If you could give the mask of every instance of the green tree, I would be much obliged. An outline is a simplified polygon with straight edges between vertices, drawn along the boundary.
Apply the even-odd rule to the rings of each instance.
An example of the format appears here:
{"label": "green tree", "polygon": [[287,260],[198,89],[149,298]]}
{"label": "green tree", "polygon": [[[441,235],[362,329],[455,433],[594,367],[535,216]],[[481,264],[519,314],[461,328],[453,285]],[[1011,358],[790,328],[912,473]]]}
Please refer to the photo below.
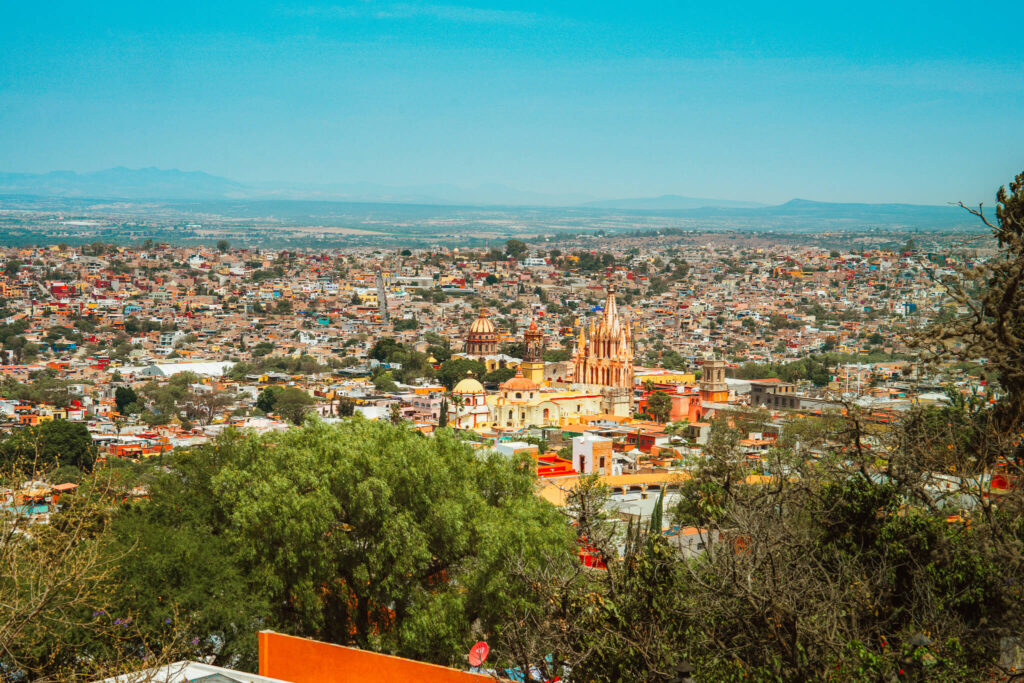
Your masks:
{"label": "green tree", "polygon": [[383,372],[376,375],[373,379],[374,386],[378,391],[386,393],[393,393],[398,391],[398,387],[391,372]]}
{"label": "green tree", "polygon": [[543,354],[543,360],[550,363],[567,361],[571,356],[570,350],[564,349],[546,349]]}
{"label": "green tree", "polygon": [[[301,428],[264,437],[228,432],[212,444],[180,456],[173,474],[161,475],[152,488],[150,500],[117,524],[125,544],[144,539],[143,547],[123,569],[122,601],[141,600],[139,612],[153,613],[151,625],[174,609],[192,614],[200,644],[216,663],[255,662],[255,626],[446,664],[457,664],[481,632],[497,633],[511,626],[514,614],[534,599],[513,568],[537,568],[547,556],[570,554],[570,530],[558,513],[534,494],[535,478],[525,462],[492,455],[481,457],[444,429],[429,439],[407,427],[357,417],[331,426],[314,420]],[[212,546],[199,541],[209,533]]]}
{"label": "green tree", "polygon": [[657,422],[667,422],[672,408],[672,401],[670,396],[664,391],[655,391],[649,395],[647,402],[647,411]]}
{"label": "green tree", "polygon": [[406,349],[401,343],[391,337],[378,339],[374,344],[369,354],[370,358],[383,362],[387,362],[394,356],[399,353],[405,353]]}
{"label": "green tree", "polygon": [[500,353],[516,358],[524,358],[526,354],[526,343],[521,341],[519,342],[509,342],[502,344],[499,350]]}
{"label": "green tree", "polygon": [[277,400],[283,389],[277,386],[269,386],[258,394],[256,402],[256,407],[265,413],[269,413],[275,410]]}
{"label": "green tree", "polygon": [[131,387],[124,386],[118,387],[115,391],[115,404],[119,413],[125,414],[127,407],[138,402],[139,398],[137,394]]}
{"label": "green tree", "polygon": [[297,425],[301,424],[314,403],[313,397],[305,391],[297,387],[285,387],[275,396],[274,410],[282,417]]}
{"label": "green tree", "polygon": [[517,239],[509,239],[506,243],[506,252],[514,258],[519,259],[526,253],[528,248],[525,242]]}
{"label": "green tree", "polygon": [[601,681],[676,680],[675,665],[685,659],[685,635],[694,623],[688,618],[683,579],[683,566],[662,532],[663,499],[659,498],[649,521],[622,529],[607,511],[608,489],[596,476],[583,477],[567,496],[566,513],[573,522],[580,548],[602,570],[589,572],[578,569],[579,557],[551,557],[543,569],[521,572],[536,596],[518,612],[519,628],[502,630],[497,636],[495,659],[524,669],[537,667],[540,679],[552,680],[571,667],[573,680]]}
{"label": "green tree", "polygon": [[216,246],[217,250],[222,253],[226,253],[230,248],[230,242],[225,239],[221,239],[217,241]]}
{"label": "green tree", "polygon": [[440,368],[437,372],[437,378],[450,392],[454,385],[469,375],[473,376],[478,379],[482,378],[486,371],[486,367],[483,362],[466,358],[452,358],[441,364]]}
{"label": "green tree", "polygon": [[394,321],[393,327],[396,332],[401,331],[418,329],[419,324],[416,318],[410,318],[408,319],[401,319]]}
{"label": "green tree", "polygon": [[19,431],[0,442],[0,464],[9,468],[13,466],[21,470],[36,471],[40,472],[59,467],[74,467],[86,472],[91,471],[97,456],[97,450],[85,423],[62,420],[52,420],[30,428]]}
{"label": "green tree", "polygon": [[483,382],[489,384],[500,384],[512,378],[516,373],[515,369],[507,368],[499,368],[485,374],[482,379]]}
{"label": "green tree", "polygon": [[[4,511],[4,531],[0,536],[0,667],[6,679],[24,681],[62,681],[82,683],[195,656],[175,635],[178,620],[171,613],[155,628],[143,634],[134,620],[139,616],[132,605],[122,611],[116,608],[111,589],[117,585],[116,570],[128,553],[123,549],[113,548],[106,528],[115,508],[110,493],[118,490],[113,472],[106,471],[86,477],[76,492],[63,495],[60,506],[53,509],[48,524],[40,524],[12,509]],[[0,471],[0,490],[18,490],[37,486],[35,473],[23,475],[13,470]]]}

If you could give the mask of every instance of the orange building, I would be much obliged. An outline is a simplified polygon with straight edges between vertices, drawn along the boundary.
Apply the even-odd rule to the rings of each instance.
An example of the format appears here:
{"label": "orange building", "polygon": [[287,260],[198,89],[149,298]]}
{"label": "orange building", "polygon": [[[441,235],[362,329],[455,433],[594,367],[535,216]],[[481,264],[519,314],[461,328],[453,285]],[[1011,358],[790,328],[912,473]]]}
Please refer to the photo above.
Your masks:
{"label": "orange building", "polygon": [[702,366],[702,376],[700,384],[700,397],[702,402],[727,403],[729,396],[728,386],[725,380],[726,362],[722,360],[713,359],[704,362]]}
{"label": "orange building", "polygon": [[379,683],[415,681],[429,683],[482,683],[495,680],[488,676],[422,662],[262,630],[258,635],[259,655],[259,675],[296,683]]}

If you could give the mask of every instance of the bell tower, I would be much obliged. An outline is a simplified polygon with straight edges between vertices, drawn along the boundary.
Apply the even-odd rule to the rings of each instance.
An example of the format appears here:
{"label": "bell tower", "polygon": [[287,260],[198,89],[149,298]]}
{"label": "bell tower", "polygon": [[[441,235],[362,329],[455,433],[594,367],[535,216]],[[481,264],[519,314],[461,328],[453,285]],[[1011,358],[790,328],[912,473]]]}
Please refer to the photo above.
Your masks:
{"label": "bell tower", "polygon": [[704,362],[702,366],[702,375],[700,383],[700,398],[702,402],[728,403],[729,393],[728,386],[725,380],[726,362],[719,359],[711,359]]}
{"label": "bell tower", "polygon": [[543,382],[544,371],[543,352],[543,334],[539,329],[534,319],[524,334],[525,353],[523,361],[519,368],[524,377],[538,384]]}

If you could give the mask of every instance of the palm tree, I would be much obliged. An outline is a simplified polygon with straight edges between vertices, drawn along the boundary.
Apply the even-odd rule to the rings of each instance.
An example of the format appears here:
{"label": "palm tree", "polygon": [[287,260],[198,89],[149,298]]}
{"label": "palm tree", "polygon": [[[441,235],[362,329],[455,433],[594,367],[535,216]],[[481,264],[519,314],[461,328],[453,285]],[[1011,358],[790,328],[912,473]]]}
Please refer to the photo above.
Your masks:
{"label": "palm tree", "polygon": [[464,398],[460,395],[454,394],[450,394],[452,403],[455,408],[455,425],[457,428],[461,426],[462,409],[465,403]]}

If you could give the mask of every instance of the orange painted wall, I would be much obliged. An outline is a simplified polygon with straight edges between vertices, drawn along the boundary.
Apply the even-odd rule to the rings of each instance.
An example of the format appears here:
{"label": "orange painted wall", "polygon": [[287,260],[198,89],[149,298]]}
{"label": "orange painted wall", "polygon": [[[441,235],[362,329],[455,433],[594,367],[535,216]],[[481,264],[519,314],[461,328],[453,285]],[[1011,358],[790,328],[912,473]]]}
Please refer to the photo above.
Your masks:
{"label": "orange painted wall", "polygon": [[455,669],[277,633],[270,631],[262,631],[258,633],[259,653],[259,675],[297,683],[380,683],[418,681],[433,683],[494,683],[492,678]]}
{"label": "orange painted wall", "polygon": [[672,401],[672,408],[668,419],[673,422],[682,421],[696,422],[700,416],[700,396],[696,394],[670,394]]}

